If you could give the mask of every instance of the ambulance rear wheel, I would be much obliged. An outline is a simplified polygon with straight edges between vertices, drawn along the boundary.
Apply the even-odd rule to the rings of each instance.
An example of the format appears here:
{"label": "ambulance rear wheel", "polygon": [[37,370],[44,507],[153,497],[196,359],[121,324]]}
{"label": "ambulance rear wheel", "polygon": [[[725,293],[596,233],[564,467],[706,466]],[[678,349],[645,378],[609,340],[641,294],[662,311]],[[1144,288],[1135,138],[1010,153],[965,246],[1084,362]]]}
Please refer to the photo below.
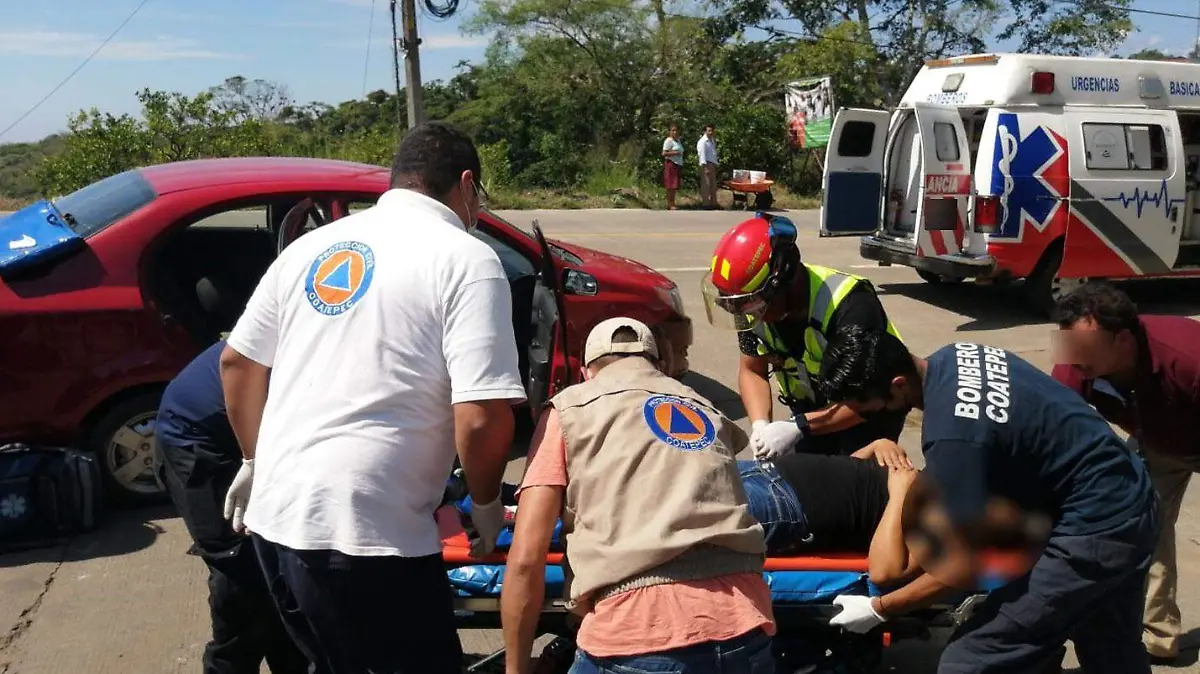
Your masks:
{"label": "ambulance rear wheel", "polygon": [[925,281],[932,284],[942,284],[959,283],[965,280],[961,277],[938,274],[924,270],[917,269],[918,276]]}
{"label": "ambulance rear wheel", "polygon": [[1023,293],[1028,305],[1041,318],[1053,318],[1056,302],[1063,293],[1065,284],[1056,278],[1062,259],[1062,241],[1055,241],[1045,252],[1034,269],[1024,281]]}

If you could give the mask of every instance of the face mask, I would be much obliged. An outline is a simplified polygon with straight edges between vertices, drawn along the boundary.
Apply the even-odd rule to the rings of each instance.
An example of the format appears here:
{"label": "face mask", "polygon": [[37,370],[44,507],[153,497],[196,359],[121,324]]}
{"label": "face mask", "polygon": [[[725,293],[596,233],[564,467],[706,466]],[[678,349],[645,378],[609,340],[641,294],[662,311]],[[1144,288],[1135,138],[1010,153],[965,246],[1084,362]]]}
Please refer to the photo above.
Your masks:
{"label": "face mask", "polygon": [[[464,208],[467,210],[469,222],[464,223],[465,229],[469,232],[473,231],[477,226],[478,218],[478,211],[472,214],[468,205],[469,200],[464,192],[463,199]],[[478,200],[479,195],[479,189],[473,185]]]}

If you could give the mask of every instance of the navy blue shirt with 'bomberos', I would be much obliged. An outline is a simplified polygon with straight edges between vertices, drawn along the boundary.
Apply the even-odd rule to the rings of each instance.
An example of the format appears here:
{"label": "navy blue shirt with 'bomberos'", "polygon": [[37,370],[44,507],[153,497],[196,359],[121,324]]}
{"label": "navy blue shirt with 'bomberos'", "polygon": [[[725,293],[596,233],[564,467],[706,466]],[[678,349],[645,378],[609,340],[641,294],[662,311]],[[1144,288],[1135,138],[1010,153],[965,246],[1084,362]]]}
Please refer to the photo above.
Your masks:
{"label": "navy blue shirt with 'bomberos'", "polygon": [[1106,421],[1081,397],[1020,357],[1003,349],[970,343],[958,343],[943,347],[930,356],[924,383],[923,446],[927,473],[934,479],[950,519],[960,524],[980,520],[989,496],[1007,497],[1024,510],[1045,513],[1053,519],[1053,535],[1084,535],[1108,530],[1146,511],[1153,498],[1148,474],[1143,463],[1113,431]]}

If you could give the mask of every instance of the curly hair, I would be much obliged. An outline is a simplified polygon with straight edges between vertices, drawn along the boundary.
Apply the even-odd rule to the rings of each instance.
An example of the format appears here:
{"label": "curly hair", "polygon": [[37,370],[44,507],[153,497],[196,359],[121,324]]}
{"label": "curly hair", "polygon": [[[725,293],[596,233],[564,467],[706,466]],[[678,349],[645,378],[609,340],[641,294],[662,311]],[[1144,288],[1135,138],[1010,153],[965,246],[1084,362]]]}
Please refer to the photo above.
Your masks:
{"label": "curly hair", "polygon": [[1055,320],[1061,328],[1069,328],[1080,320],[1089,319],[1095,322],[1103,330],[1116,333],[1126,330],[1136,333],[1140,328],[1137,307],[1127,294],[1107,283],[1097,281],[1087,283],[1059,299],[1056,305]]}
{"label": "curly hair", "polygon": [[897,376],[916,375],[916,367],[908,348],[898,338],[888,333],[851,326],[840,331],[827,347],[822,358],[820,377],[822,393],[831,402],[864,402],[889,398],[892,380]]}

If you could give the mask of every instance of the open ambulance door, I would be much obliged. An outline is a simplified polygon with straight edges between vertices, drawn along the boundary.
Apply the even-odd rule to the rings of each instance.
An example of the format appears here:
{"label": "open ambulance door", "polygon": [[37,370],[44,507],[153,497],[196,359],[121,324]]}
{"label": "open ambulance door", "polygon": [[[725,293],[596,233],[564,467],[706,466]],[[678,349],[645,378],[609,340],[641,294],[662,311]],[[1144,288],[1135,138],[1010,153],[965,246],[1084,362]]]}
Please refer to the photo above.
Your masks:
{"label": "open ambulance door", "polygon": [[956,107],[919,103],[913,103],[920,138],[922,175],[917,217],[919,227],[940,238],[943,231],[953,231],[965,224],[961,219],[966,210],[972,191],[969,140],[959,111]]}
{"label": "open ambulance door", "polygon": [[820,229],[821,237],[871,234],[877,230],[880,222],[884,179],[884,160],[890,115],[887,111],[847,108],[838,111],[832,126],[827,147],[823,177],[823,190]]}
{"label": "open ambulance door", "polygon": [[529,348],[528,399],[530,409],[536,420],[541,413],[544,403],[557,392],[573,383],[568,350],[565,305],[563,299],[565,272],[558,264],[537,220],[533,221],[532,230],[540,249],[541,257],[540,272],[533,296],[531,320],[533,325],[532,338]]}

